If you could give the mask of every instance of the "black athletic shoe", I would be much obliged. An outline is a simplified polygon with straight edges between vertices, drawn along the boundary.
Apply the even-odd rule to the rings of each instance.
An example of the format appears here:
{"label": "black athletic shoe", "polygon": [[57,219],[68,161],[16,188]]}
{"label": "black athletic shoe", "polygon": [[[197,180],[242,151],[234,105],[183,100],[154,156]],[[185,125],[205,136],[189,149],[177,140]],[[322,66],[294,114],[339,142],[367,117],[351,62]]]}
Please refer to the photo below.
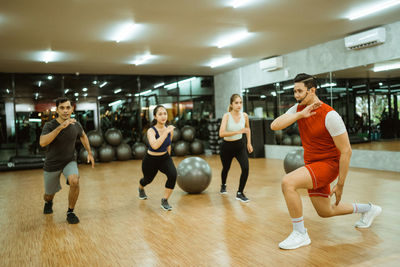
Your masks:
{"label": "black athletic shoe", "polygon": [[67,220],[69,224],[75,224],[79,223],[79,219],[73,212],[69,212],[68,214],[67,212]]}
{"label": "black athletic shoe", "polygon": [[147,196],[144,189],[138,188],[139,194],[139,199],[143,199],[141,200],[147,199]]}
{"label": "black athletic shoe", "polygon": [[53,213],[53,209],[52,208],[53,202],[45,202],[43,213],[46,214],[51,214]]}
{"label": "black athletic shoe", "polygon": [[227,194],[226,187],[226,185],[224,184],[221,185],[220,194]]}
{"label": "black athletic shoe", "polygon": [[251,201],[244,195],[245,194],[241,192],[237,192],[236,199],[241,201],[243,202],[247,202]]}
{"label": "black athletic shoe", "polygon": [[172,208],[169,204],[167,199],[163,198],[161,200],[161,206],[163,209],[168,211],[172,210]]}

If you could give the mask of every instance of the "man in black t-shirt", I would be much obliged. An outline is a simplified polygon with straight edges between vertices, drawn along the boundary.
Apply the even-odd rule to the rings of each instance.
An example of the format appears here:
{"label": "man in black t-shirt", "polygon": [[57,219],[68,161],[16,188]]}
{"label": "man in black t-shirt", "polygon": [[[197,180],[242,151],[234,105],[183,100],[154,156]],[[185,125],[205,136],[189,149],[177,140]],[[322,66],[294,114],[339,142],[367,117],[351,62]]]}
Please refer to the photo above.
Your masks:
{"label": "man in black t-shirt", "polygon": [[44,198],[45,202],[44,209],[44,214],[49,214],[53,213],[52,205],[54,196],[61,188],[60,181],[60,175],[63,174],[67,182],[70,186],[69,197],[69,205],[67,213],[67,219],[68,223],[73,224],[80,223],[78,218],[73,212],[79,193],[79,174],[75,154],[75,144],[78,136],[88,153],[87,162],[91,162],[93,169],[94,165],[94,159],[90,147],[89,141],[80,123],[71,117],[73,110],[71,102],[68,98],[58,98],[56,101],[56,110],[58,117],[46,123],[40,137],[40,146],[46,147],[46,157],[44,165],[44,183],[45,191]]}

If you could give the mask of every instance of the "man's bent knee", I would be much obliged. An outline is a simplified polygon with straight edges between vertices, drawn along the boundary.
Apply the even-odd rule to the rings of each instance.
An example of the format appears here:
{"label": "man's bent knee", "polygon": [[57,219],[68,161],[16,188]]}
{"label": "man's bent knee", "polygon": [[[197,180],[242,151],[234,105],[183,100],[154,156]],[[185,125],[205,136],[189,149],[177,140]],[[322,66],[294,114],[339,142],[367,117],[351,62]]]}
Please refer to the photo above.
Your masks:
{"label": "man's bent knee", "polygon": [[68,177],[68,181],[71,187],[75,187],[79,186],[79,177],[76,175],[72,175]]}

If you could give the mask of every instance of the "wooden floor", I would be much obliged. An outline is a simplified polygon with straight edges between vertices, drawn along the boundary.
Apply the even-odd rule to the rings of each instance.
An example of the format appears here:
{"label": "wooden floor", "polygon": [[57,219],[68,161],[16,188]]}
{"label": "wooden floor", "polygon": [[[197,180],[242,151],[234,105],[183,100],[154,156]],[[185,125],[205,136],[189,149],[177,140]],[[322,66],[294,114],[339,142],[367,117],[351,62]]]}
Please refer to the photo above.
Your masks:
{"label": "wooden floor", "polygon": [[[168,212],[161,210],[160,204],[165,178],[159,173],[153,183],[146,188],[149,199],[140,201],[137,197],[137,187],[141,172],[141,161],[114,162],[98,164],[95,169],[80,165],[82,191],[75,210],[81,221],[78,225],[68,225],[65,220],[67,206],[68,188],[63,181],[63,190],[56,195],[53,215],[43,215],[43,185],[42,170],[31,170],[0,173],[0,266],[400,266],[400,173],[351,168],[344,191],[343,202],[372,202],[381,205],[383,210],[370,229],[357,229],[352,226],[360,216],[353,215],[331,218],[319,218],[304,191],[303,198],[305,223],[312,241],[311,245],[292,251],[279,250],[278,245],[293,229],[280,188],[280,180],[284,173],[282,160],[250,159],[250,175],[245,192],[252,202],[242,203],[234,199],[238,183],[239,165],[234,161],[228,180],[228,195],[220,196],[219,191],[221,163],[217,156],[204,157],[213,169],[212,183],[202,195],[187,195],[178,186],[170,199],[173,210]],[[174,158],[176,165],[184,158]]]}
{"label": "wooden floor", "polygon": [[353,144],[351,145],[352,149],[371,150],[375,150],[394,151],[400,151],[400,140],[380,140],[378,141],[374,141],[365,143]]}

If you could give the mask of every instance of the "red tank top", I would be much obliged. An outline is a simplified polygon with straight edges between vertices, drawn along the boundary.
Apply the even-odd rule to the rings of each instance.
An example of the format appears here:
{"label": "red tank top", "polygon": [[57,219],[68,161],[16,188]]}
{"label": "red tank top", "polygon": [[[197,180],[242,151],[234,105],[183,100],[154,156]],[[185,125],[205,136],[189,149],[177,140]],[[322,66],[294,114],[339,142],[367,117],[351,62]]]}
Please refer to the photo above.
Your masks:
{"label": "red tank top", "polygon": [[[297,121],[304,151],[304,159],[306,164],[311,163],[316,161],[327,160],[338,160],[340,157],[340,151],[336,147],[332,138],[325,125],[325,120],[327,113],[334,110],[333,108],[326,104],[322,102],[321,106],[315,110],[316,114],[307,118],[304,118]],[[306,106],[304,105],[298,105],[297,112],[302,111]]]}

